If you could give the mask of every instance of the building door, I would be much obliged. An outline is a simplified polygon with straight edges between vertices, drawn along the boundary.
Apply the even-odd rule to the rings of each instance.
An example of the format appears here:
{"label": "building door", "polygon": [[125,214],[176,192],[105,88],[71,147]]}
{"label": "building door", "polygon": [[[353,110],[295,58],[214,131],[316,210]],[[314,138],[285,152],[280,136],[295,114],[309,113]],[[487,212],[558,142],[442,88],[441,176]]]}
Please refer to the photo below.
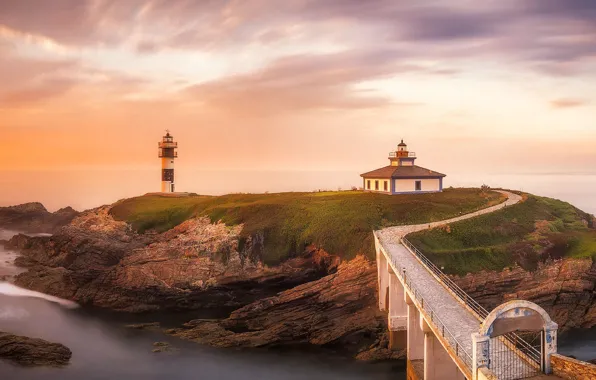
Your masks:
{"label": "building door", "polygon": [[415,181],[415,190],[417,191],[421,191],[421,181]]}
{"label": "building door", "polygon": [[388,191],[388,181],[384,181],[384,190],[385,192]]}
{"label": "building door", "polygon": [[375,190],[378,191],[379,189],[379,181],[377,180],[375,180]]}

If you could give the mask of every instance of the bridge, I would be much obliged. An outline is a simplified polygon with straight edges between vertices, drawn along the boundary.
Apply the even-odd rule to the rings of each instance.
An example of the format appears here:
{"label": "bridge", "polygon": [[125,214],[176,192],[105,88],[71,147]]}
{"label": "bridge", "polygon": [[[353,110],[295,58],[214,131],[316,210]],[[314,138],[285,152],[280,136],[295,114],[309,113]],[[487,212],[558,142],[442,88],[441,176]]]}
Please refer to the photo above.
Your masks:
{"label": "bridge", "polygon": [[510,192],[499,191],[508,197],[504,203],[454,218],[428,224],[392,227],[374,232],[378,275],[379,297],[379,308],[388,312],[388,323],[391,349],[406,349],[408,360],[408,378],[425,380],[478,379],[518,379],[539,376],[547,378],[560,378],[551,375],[551,356],[557,352],[557,325],[541,307],[528,301],[510,301],[489,312],[476,302],[406,239],[406,234],[435,227],[484,214],[514,205],[522,200],[521,196]]}

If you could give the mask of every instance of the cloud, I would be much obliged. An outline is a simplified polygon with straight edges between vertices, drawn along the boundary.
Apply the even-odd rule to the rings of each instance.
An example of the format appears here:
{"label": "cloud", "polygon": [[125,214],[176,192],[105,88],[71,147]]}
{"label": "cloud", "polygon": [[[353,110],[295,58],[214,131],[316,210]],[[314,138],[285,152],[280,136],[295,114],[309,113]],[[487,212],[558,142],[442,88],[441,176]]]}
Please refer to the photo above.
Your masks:
{"label": "cloud", "polygon": [[0,107],[4,108],[34,105],[61,97],[77,87],[85,87],[87,96],[97,93],[109,94],[111,99],[141,92],[149,86],[150,82],[143,78],[119,72],[95,68],[86,66],[80,59],[67,59],[35,58],[18,55],[16,50],[11,48],[5,49],[0,45],[0,97]]}
{"label": "cloud", "polygon": [[570,108],[578,107],[586,105],[590,102],[584,99],[565,98],[561,98],[559,99],[555,99],[550,102],[551,106],[551,107],[559,109]]}
{"label": "cloud", "polygon": [[72,78],[55,78],[53,79],[23,87],[13,91],[4,92],[4,94],[0,93],[0,107],[14,107],[27,106],[61,96],[73,88],[76,83]]}
{"label": "cloud", "polygon": [[0,91],[5,91],[13,88],[17,88],[32,82],[41,80],[45,77],[51,76],[63,73],[71,72],[81,65],[78,60],[72,59],[43,59],[23,57],[18,55],[14,49],[8,49],[4,51],[0,50],[0,83],[2,83]]}
{"label": "cloud", "polygon": [[[421,2],[399,2],[392,0],[328,0],[289,0],[281,2],[262,0],[228,1],[180,0],[56,0],[52,1],[20,0],[5,0],[0,3],[0,26],[69,46],[119,45],[130,44],[138,53],[152,53],[169,49],[197,49],[213,51],[232,48],[242,49],[251,44],[277,44],[281,46],[298,38],[306,44],[330,38],[350,48],[384,47],[388,49],[408,48],[407,56],[414,58],[441,59],[489,57],[502,61],[521,63],[540,69],[561,62],[576,62],[596,55],[596,3],[591,0],[506,0],[498,2],[439,1]],[[470,41],[479,41],[471,46]]]}
{"label": "cloud", "polygon": [[264,115],[272,113],[289,112],[310,109],[358,109],[381,108],[391,106],[412,106],[421,104],[413,102],[396,102],[381,94],[371,90],[367,90],[365,85],[367,81],[393,76],[397,72],[418,72],[428,70],[422,67],[400,63],[396,53],[384,51],[348,51],[334,54],[308,54],[288,56],[276,60],[266,67],[258,71],[246,74],[236,75],[187,87],[184,92],[193,99],[205,105],[230,111]]}

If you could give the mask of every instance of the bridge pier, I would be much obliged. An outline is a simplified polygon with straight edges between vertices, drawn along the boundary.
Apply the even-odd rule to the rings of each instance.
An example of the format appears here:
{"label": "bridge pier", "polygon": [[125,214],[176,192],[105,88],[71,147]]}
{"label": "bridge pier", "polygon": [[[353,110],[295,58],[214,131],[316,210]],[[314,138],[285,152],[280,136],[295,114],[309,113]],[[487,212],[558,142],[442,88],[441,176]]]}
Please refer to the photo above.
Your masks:
{"label": "bridge pier", "polygon": [[409,360],[420,360],[424,359],[424,334],[420,327],[420,314],[413,302],[408,293],[405,293],[405,299],[407,306],[407,356]]}
{"label": "bridge pier", "polygon": [[402,284],[389,265],[389,303],[388,308],[389,344],[389,348],[393,350],[399,350],[406,349],[407,343],[407,309],[405,301],[405,291]]}
{"label": "bridge pier", "polygon": [[422,317],[420,320],[420,328],[424,335],[424,380],[465,380],[465,377],[459,369],[445,348],[441,344],[428,324]]}
{"label": "bridge pier", "polygon": [[[387,303],[389,283],[389,273],[388,271],[390,267],[385,256],[377,245],[376,249],[376,254],[378,275],[379,305],[379,310],[383,311],[387,311]],[[375,242],[377,244],[379,243],[376,240]]]}

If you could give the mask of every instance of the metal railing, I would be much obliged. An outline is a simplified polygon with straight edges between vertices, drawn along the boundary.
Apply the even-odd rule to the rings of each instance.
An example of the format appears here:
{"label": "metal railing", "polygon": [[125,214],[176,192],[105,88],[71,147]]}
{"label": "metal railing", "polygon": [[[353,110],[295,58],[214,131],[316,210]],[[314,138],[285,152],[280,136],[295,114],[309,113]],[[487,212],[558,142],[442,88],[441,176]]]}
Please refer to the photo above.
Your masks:
{"label": "metal railing", "polygon": [[[425,311],[430,320],[429,322],[433,325],[447,343],[451,346],[457,357],[461,359],[471,373],[472,367],[472,355],[447,327],[440,318],[437,312],[429,302],[425,302],[424,298],[417,288],[413,284],[412,280],[408,277],[405,269],[398,275],[403,275],[402,279],[405,287],[409,289],[411,295],[414,301],[418,303],[420,309]],[[396,260],[392,256],[390,259],[395,269],[400,268]]]}
{"label": "metal railing", "polygon": [[171,142],[161,141],[163,142],[158,142],[158,147],[161,148],[177,148],[178,146],[177,142]]}
{"label": "metal railing", "polygon": [[416,157],[416,153],[414,152],[401,153],[401,155],[399,151],[391,151],[393,152],[389,152],[389,158],[398,158],[396,157],[405,158],[414,158]]}
{"label": "metal railing", "polygon": [[[448,276],[425,256],[410,242],[405,237],[401,237],[401,241],[404,246],[418,258],[429,271],[439,278],[442,284],[448,288],[452,292],[481,320],[485,320],[490,313],[464,291]],[[540,366],[542,358],[540,350],[528,343],[516,333],[511,332],[500,336],[507,342],[504,342],[508,347],[524,358]]]}
{"label": "metal railing", "polygon": [[158,158],[176,158],[178,157],[178,153],[176,152],[163,152],[161,149],[158,153]]}
{"label": "metal railing", "polygon": [[464,291],[448,276],[425,256],[412,244],[404,237],[402,239],[402,244],[406,247],[425,265],[427,269],[438,277],[443,284],[447,286],[450,290],[458,296],[462,302],[472,310],[479,318],[483,320],[488,316],[489,312]]}

